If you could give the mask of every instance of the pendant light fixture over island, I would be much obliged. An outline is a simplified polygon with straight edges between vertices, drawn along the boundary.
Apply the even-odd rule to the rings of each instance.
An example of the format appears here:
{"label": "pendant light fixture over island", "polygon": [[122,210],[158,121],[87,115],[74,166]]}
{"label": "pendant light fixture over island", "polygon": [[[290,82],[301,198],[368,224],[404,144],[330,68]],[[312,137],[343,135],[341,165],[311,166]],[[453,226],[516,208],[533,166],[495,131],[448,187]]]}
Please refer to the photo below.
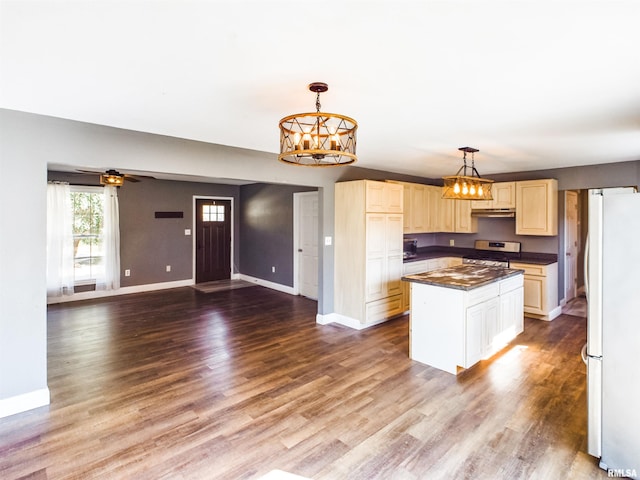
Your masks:
{"label": "pendant light fixture over island", "polygon": [[[444,185],[443,194],[443,198],[450,199],[473,200],[492,200],[491,186],[494,180],[482,178],[475,167],[474,154],[480,150],[470,147],[462,147],[458,149],[463,152],[463,165],[454,176],[443,176]],[[471,167],[467,167],[467,153],[471,153]]]}

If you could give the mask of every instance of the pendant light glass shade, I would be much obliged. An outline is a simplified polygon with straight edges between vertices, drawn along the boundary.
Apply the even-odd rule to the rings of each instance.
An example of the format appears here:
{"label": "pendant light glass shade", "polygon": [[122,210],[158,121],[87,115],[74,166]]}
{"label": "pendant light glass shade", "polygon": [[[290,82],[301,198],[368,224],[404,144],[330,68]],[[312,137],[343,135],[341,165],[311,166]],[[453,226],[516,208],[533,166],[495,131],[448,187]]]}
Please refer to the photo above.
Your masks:
{"label": "pendant light glass shade", "polygon": [[320,112],[319,94],[328,90],[328,86],[323,83],[317,82],[309,85],[309,90],[316,92],[316,112],[295,114],[282,118],[279,123],[280,135],[280,153],[278,159],[288,164],[315,167],[348,165],[357,162],[356,149],[356,142],[357,122],[352,118],[338,114]]}

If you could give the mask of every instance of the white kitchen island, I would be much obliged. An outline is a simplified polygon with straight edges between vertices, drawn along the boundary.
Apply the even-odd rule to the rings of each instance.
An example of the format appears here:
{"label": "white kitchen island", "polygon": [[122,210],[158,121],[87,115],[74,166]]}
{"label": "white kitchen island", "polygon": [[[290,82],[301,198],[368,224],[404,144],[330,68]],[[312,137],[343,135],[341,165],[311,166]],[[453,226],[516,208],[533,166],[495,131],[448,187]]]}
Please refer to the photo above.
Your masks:
{"label": "white kitchen island", "polygon": [[410,338],[409,354],[412,359],[450,373],[455,374],[494,354],[524,330],[523,296],[523,270],[467,265],[462,265],[429,272],[404,276],[403,280],[411,283]]}

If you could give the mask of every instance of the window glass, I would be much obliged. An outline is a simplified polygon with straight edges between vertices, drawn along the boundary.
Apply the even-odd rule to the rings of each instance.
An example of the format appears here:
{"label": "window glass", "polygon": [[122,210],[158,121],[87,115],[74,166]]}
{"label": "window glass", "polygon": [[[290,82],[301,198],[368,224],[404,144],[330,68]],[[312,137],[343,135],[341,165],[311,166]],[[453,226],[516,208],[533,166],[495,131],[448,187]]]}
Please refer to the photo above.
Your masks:
{"label": "window glass", "polygon": [[104,222],[104,196],[101,188],[99,192],[89,190],[85,191],[75,189],[71,193],[73,216],[74,262],[74,278],[76,284],[92,283],[105,276],[104,256],[103,228]]}

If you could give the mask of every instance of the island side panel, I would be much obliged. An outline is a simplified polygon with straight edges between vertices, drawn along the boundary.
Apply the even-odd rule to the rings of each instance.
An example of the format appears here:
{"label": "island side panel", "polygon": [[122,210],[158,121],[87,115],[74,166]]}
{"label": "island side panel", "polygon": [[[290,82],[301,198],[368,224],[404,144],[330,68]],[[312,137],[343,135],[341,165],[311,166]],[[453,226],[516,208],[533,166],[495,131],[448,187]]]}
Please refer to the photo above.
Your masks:
{"label": "island side panel", "polygon": [[414,360],[440,369],[453,374],[457,374],[457,367],[464,364],[464,327],[465,311],[464,290],[449,288],[411,282],[410,338],[410,357]]}

